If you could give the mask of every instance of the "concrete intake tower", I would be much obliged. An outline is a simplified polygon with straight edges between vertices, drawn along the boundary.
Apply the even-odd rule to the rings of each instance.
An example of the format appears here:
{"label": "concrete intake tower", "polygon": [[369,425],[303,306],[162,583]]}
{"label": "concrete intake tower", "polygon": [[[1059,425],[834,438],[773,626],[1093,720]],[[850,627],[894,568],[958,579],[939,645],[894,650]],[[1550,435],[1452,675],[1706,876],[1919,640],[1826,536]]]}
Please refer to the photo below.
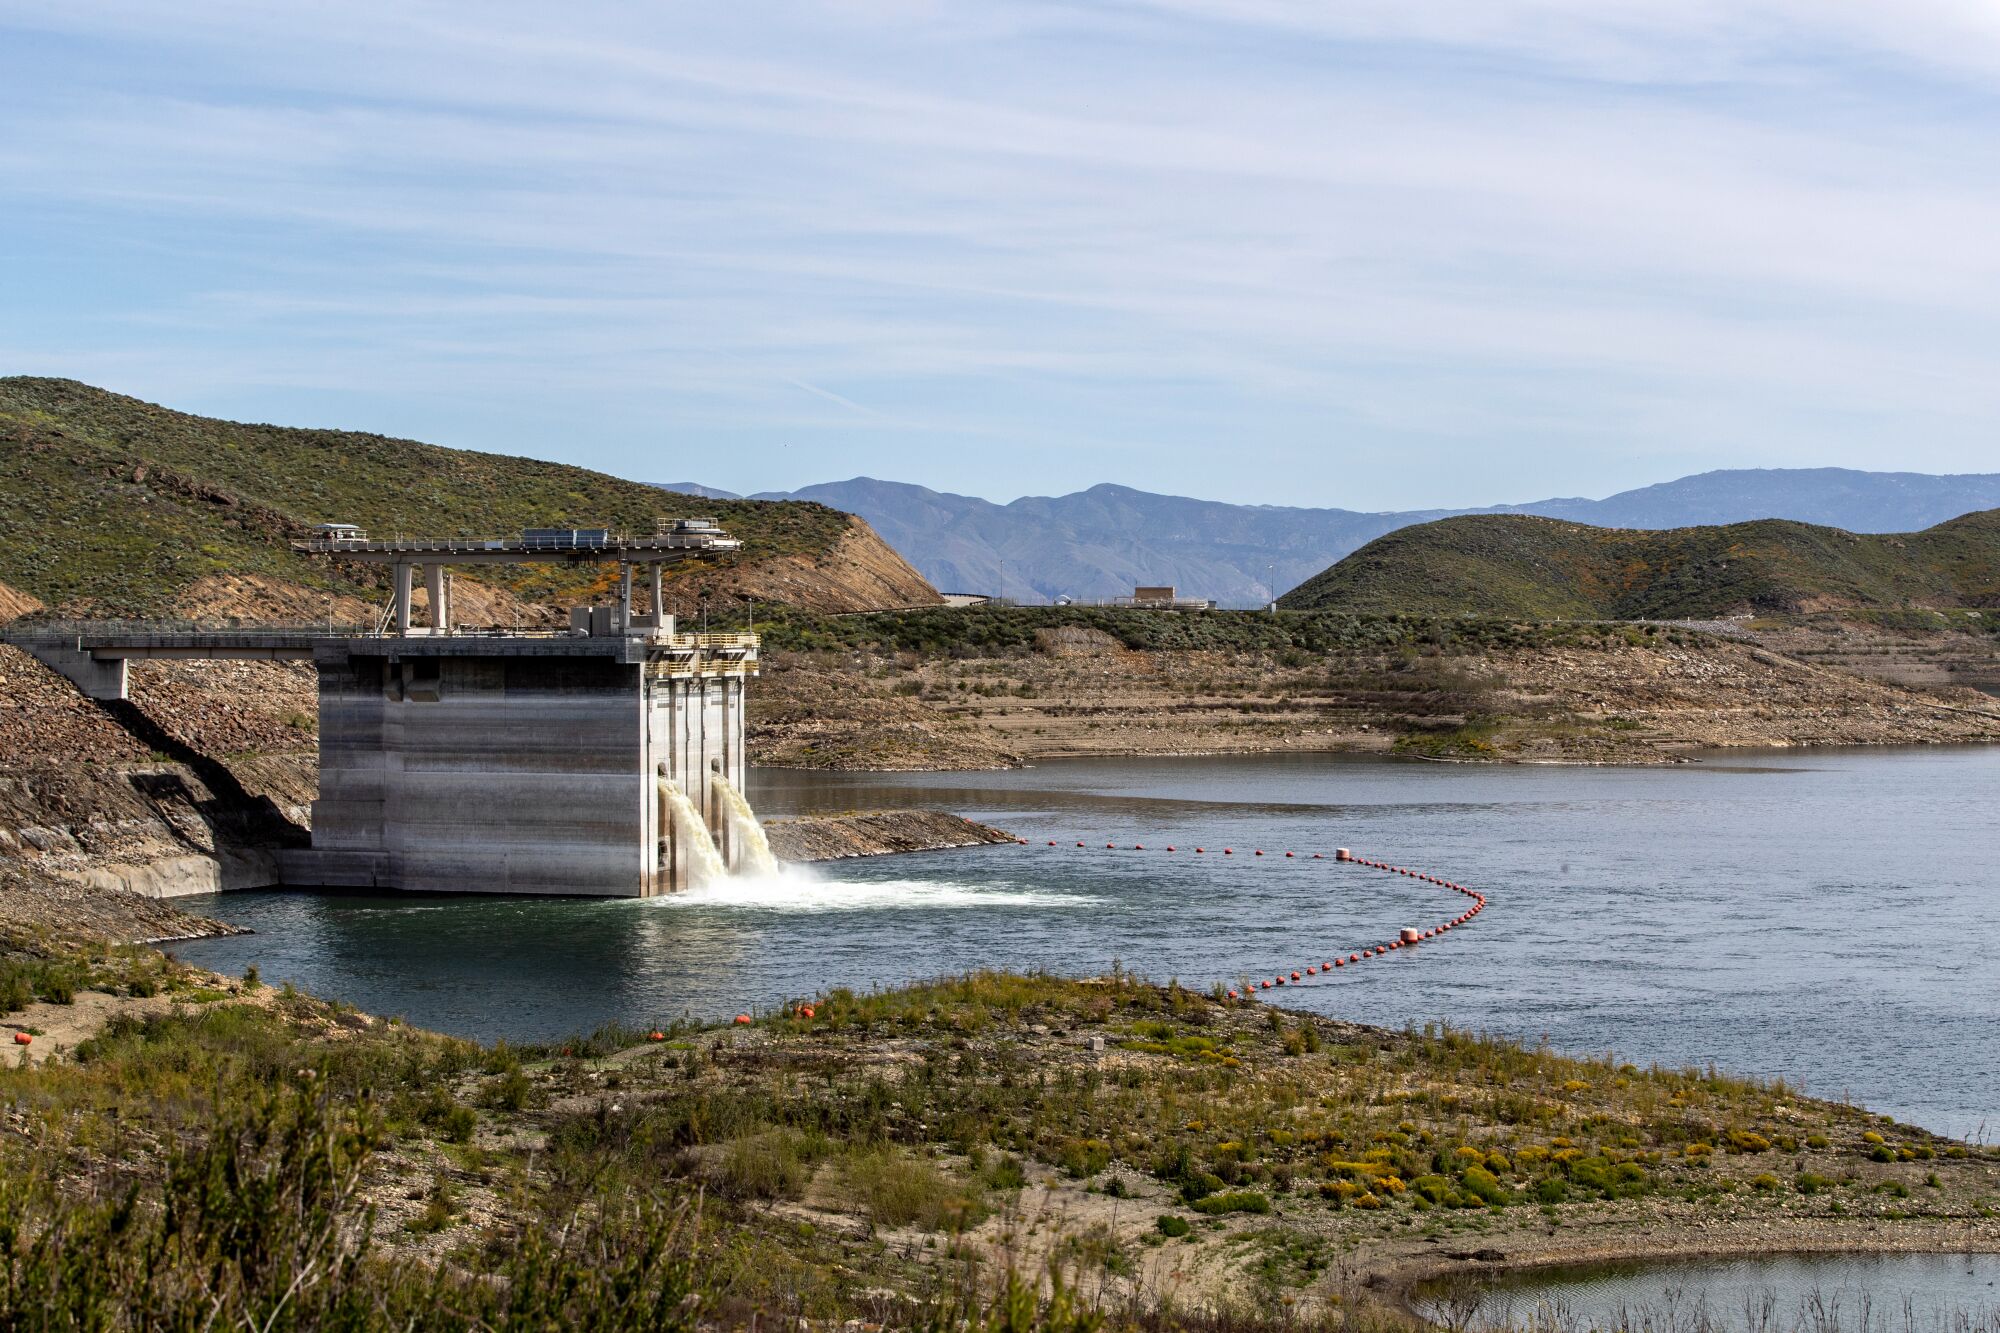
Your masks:
{"label": "concrete intake tower", "polygon": [[[676,560],[741,546],[709,522],[690,519],[638,540],[590,530],[532,530],[505,542],[373,542],[342,532],[308,545],[333,556],[394,564],[396,593],[380,634],[320,639],[312,648],[319,674],[320,781],[310,848],[281,855],[284,882],[420,890],[644,897],[687,887],[704,871],[740,860],[719,781],[743,787],[745,684],[758,671],[756,635],[683,633],[663,608],[661,567]],[[576,609],[565,632],[466,631],[450,621],[450,564],[520,562],[619,563],[619,603]],[[431,624],[416,624],[411,587],[420,567],[426,579]],[[650,572],[651,610],[635,609],[634,568]]]}

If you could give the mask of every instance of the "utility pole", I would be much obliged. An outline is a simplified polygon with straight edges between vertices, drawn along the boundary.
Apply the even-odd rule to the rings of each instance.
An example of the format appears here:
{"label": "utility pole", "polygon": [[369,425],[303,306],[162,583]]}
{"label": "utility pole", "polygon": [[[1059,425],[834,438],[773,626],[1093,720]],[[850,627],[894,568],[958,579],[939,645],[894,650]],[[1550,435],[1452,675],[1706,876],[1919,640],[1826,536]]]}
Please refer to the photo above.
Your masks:
{"label": "utility pole", "polygon": [[1275,589],[1275,583],[1274,564],[1267,564],[1267,588],[1269,592],[1269,603],[1270,613],[1275,617],[1277,613],[1277,599]]}

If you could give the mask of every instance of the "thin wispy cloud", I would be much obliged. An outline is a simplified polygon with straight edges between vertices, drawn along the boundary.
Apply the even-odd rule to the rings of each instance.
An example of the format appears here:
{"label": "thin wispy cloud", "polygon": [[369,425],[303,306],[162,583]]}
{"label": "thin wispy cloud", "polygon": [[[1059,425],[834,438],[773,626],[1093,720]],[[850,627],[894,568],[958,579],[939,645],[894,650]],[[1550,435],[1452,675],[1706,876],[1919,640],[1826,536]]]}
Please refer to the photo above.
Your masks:
{"label": "thin wispy cloud", "polygon": [[2000,340],[1999,12],[1984,3],[1749,0],[1734,4],[1507,0],[1325,5],[1287,0],[807,4],[712,7],[194,4],[174,9],[81,1],[0,17],[0,242],[20,277],[0,287],[2,370],[75,375],[200,411],[387,430],[755,491],[868,472],[1006,499],[1111,480],[1232,499],[1390,507],[1603,492],[1705,467],[1756,464],[1990,470]]}

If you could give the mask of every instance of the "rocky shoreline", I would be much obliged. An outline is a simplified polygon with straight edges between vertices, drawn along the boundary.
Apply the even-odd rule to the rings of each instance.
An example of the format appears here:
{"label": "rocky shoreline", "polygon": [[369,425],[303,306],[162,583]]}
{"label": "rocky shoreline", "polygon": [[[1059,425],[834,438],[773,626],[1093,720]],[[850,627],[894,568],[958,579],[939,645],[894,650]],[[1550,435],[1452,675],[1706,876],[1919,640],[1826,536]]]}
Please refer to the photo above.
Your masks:
{"label": "rocky shoreline", "polygon": [[984,770],[1058,757],[1296,752],[1389,753],[1490,762],[1671,763],[1702,749],[1977,743],[2000,740],[2000,700],[1962,686],[1871,677],[1818,658],[1777,653],[1750,641],[1685,632],[1547,645],[1411,654],[1126,649],[1106,636],[984,656],[773,653],[751,704],[749,744],[757,764],[843,771]]}
{"label": "rocky shoreline", "polygon": [[1018,841],[1014,834],[946,812],[930,810],[891,810],[768,820],[763,824],[775,855],[782,861],[800,863],[1012,843]]}

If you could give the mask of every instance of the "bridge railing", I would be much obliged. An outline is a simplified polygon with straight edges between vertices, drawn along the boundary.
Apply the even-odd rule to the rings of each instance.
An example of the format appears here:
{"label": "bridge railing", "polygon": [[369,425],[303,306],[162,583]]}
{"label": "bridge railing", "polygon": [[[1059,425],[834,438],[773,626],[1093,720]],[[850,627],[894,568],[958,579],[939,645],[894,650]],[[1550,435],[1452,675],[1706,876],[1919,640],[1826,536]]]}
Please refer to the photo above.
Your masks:
{"label": "bridge railing", "polygon": [[14,623],[0,630],[0,641],[13,642],[57,643],[167,637],[222,637],[238,639],[273,638],[342,638],[367,636],[375,631],[373,626],[324,621],[236,623],[221,619],[43,619]]}

